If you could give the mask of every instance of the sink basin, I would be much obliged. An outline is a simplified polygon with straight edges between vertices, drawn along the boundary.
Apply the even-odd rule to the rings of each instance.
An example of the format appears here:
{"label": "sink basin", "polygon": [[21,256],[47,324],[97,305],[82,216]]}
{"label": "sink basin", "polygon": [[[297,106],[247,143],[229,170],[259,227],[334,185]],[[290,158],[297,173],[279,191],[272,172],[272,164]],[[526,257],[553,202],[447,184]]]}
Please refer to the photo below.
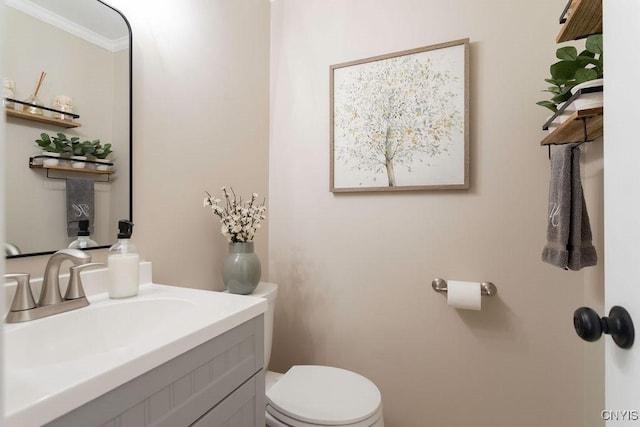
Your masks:
{"label": "sink basin", "polygon": [[5,369],[11,372],[19,369],[49,368],[56,365],[70,362],[74,363],[103,354],[116,352],[134,347],[159,334],[170,333],[179,329],[175,322],[184,322],[196,305],[186,300],[163,298],[136,299],[113,304],[105,304],[90,306],[85,310],[78,310],[71,312],[66,316],[53,316],[42,322],[21,323],[22,327],[9,330],[5,335]]}
{"label": "sink basin", "polygon": [[40,425],[52,420],[199,345],[263,313],[266,309],[266,301],[256,298],[209,291],[153,284],[141,285],[138,297],[119,300],[110,300],[105,292],[87,296],[91,303],[88,307],[29,322],[4,325],[5,419],[6,425]]}

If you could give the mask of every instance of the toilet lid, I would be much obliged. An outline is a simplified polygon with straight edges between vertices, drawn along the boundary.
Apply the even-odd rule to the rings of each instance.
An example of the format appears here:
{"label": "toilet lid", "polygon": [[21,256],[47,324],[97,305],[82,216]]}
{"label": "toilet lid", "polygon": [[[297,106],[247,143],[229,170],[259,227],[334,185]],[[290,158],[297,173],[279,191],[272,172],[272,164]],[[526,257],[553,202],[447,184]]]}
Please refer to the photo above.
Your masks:
{"label": "toilet lid", "polygon": [[313,424],[340,425],[355,423],[371,417],[377,411],[381,404],[381,396],[377,387],[368,379],[358,374],[343,369],[325,366],[304,365],[294,366],[275,383],[266,393],[267,403],[280,412],[294,419]]}

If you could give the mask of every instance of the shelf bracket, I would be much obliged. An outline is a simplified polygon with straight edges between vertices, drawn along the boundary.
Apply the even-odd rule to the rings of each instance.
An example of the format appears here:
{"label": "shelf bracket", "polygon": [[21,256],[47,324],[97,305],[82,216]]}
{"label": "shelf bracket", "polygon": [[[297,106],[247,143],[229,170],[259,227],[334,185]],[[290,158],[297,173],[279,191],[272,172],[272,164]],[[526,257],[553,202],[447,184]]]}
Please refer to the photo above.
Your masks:
{"label": "shelf bracket", "polygon": [[564,112],[567,107],[583,94],[594,93],[599,92],[603,92],[603,86],[596,86],[594,87],[589,87],[580,89],[574,94],[564,103],[558,109],[543,125],[542,129],[547,130],[553,121]]}
{"label": "shelf bracket", "polygon": [[[582,141],[577,144],[581,145],[587,142],[589,142],[588,135],[588,128],[587,121],[588,117],[581,117],[578,119],[582,121],[582,123],[583,133],[584,137]],[[550,161],[551,157],[551,145],[553,144],[547,144],[548,152],[548,158]]]}
{"label": "shelf bracket", "polygon": [[564,24],[567,20],[569,10],[573,0],[569,0],[561,14],[559,20],[559,24]]}

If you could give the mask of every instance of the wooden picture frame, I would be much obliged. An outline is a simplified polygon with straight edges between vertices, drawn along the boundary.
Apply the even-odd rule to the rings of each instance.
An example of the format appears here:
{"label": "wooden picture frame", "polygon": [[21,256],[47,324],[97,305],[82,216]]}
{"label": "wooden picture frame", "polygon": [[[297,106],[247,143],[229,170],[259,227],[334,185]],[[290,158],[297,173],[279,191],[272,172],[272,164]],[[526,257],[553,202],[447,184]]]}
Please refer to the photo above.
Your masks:
{"label": "wooden picture frame", "polygon": [[469,189],[469,38],[330,66],[330,192],[342,192]]}

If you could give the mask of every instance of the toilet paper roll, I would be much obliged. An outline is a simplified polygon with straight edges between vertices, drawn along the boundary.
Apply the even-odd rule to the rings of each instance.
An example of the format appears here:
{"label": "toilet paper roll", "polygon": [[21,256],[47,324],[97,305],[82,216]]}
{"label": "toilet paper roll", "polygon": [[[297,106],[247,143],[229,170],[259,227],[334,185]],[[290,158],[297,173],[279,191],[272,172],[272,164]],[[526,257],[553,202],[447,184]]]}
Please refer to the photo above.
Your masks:
{"label": "toilet paper roll", "polygon": [[480,283],[476,282],[455,281],[449,280],[447,282],[447,302],[449,306],[459,309],[480,310],[481,308],[481,288]]}

